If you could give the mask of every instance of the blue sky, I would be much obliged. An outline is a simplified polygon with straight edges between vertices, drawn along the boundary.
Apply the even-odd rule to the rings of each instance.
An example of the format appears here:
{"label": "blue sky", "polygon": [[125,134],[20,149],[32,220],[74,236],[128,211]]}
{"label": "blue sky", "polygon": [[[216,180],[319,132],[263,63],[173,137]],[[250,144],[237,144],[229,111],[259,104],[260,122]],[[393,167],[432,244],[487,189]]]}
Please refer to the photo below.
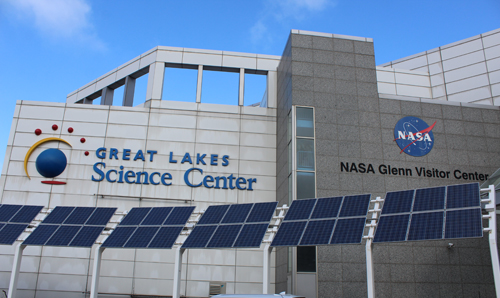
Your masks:
{"label": "blue sky", "polygon": [[291,29],[297,29],[374,38],[376,64],[388,62],[495,29],[500,28],[500,0],[457,1],[439,0],[403,1],[335,0],[170,1],[90,0],[0,0],[0,101],[2,105],[0,112],[0,157],[4,155],[16,100],[25,100],[55,102],[65,102],[67,94],[157,45],[281,55]]}

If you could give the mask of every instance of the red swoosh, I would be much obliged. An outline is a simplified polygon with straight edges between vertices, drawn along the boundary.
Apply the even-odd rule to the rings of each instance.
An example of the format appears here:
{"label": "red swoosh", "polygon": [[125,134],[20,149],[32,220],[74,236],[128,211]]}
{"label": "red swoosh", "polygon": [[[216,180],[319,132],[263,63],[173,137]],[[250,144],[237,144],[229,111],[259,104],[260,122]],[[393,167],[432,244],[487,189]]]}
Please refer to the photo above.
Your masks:
{"label": "red swoosh", "polygon": [[[428,134],[433,128],[435,125],[437,121],[435,121],[432,125],[427,128],[422,130],[416,133],[422,133],[424,135]],[[400,154],[407,148],[416,142],[418,139],[409,144],[404,148],[401,150]],[[401,138],[396,138],[398,139],[394,139],[394,141],[395,141]],[[406,137],[409,135],[404,136]]]}

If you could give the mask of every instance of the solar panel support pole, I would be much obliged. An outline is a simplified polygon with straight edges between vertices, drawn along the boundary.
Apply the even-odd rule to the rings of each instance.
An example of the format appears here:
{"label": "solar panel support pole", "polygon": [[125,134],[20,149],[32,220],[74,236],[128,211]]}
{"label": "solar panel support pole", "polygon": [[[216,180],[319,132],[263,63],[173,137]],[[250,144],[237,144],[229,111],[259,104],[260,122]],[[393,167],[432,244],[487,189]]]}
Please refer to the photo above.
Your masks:
{"label": "solar panel support pole", "polygon": [[92,275],[91,285],[90,298],[98,298],[99,279],[100,275],[101,264],[102,254],[104,252],[105,248],[101,247],[101,245],[100,245],[96,247],[94,257],[94,263]]}
{"label": "solar panel support pole", "polygon": [[173,288],[173,292],[172,297],[175,298],[180,298],[181,279],[182,261],[182,256],[185,250],[180,247],[182,246],[177,246],[175,254],[174,273]]}
{"label": "solar panel support pole", "polygon": [[375,229],[376,224],[376,220],[378,217],[378,212],[374,210],[378,210],[380,206],[381,197],[376,197],[374,208],[372,214],[372,219],[370,223],[370,226],[366,243],[366,255],[367,277],[367,290],[368,298],[375,298],[375,290],[374,273],[373,264],[372,249],[372,245]]}
{"label": "solar panel support pole", "polygon": [[270,247],[270,243],[267,243],[264,248],[263,255],[263,294],[269,294],[269,279],[270,273],[271,257],[272,247]]}
{"label": "solar panel support pole", "polygon": [[15,253],[14,258],[10,281],[9,284],[8,296],[6,297],[15,298],[17,294],[17,287],[19,275],[20,268],[22,257],[22,253],[26,246],[21,244],[23,243],[19,243],[16,247],[15,249]]}
{"label": "solar panel support pole", "polygon": [[489,220],[489,242],[491,258],[493,271],[496,294],[497,297],[500,297],[500,268],[498,252],[497,241],[497,234],[496,211],[496,201],[495,186],[491,184],[488,189],[489,193],[489,204],[486,205],[485,208],[489,213],[488,222]]}

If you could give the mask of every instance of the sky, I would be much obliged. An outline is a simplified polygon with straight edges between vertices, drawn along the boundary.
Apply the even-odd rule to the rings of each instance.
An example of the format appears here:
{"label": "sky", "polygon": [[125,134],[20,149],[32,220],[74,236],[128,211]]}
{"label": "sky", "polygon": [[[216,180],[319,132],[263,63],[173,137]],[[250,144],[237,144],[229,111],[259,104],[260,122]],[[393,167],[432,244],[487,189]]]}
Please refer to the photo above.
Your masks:
{"label": "sky", "polygon": [[[114,0],[0,0],[0,113],[0,156],[4,156],[16,100],[55,102],[65,102],[68,94],[124,63],[159,45],[276,55],[281,55],[291,30],[296,29],[373,38],[377,65],[428,50],[476,35],[500,28],[500,0],[422,0],[418,1],[358,0],[297,0],[185,1],[153,0],[144,1]],[[136,88],[145,88],[145,80],[141,80]]]}

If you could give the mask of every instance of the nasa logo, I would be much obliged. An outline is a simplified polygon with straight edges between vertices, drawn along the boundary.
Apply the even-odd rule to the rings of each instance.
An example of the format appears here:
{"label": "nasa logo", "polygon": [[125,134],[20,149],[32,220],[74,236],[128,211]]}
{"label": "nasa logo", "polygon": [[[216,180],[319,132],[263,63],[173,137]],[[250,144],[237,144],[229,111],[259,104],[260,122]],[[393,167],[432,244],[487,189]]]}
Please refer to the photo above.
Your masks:
{"label": "nasa logo", "polygon": [[401,150],[400,154],[403,152],[411,156],[418,157],[424,156],[430,152],[434,143],[434,137],[432,131],[436,123],[435,121],[431,126],[417,117],[409,116],[399,120],[396,125],[394,131],[394,139]]}

